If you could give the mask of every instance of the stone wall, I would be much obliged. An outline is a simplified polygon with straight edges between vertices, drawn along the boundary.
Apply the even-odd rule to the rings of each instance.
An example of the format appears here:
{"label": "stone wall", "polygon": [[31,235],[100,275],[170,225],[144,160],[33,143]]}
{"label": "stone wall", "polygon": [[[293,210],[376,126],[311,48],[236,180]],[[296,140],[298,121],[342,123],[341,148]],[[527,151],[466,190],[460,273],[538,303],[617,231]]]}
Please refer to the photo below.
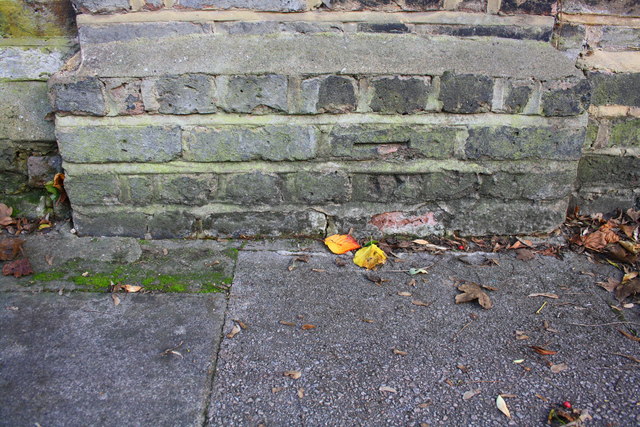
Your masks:
{"label": "stone wall", "polygon": [[583,157],[580,161],[576,192],[573,202],[585,212],[607,212],[614,208],[640,207],[640,4],[636,1],[628,0],[613,2],[601,0],[565,0],[558,21],[558,31],[554,43],[568,55],[576,58],[579,66],[585,73],[593,88],[592,104],[589,110],[590,117]]}
{"label": "stone wall", "polygon": [[[591,64],[601,54],[586,55],[583,46],[595,24],[575,23],[579,7],[600,13],[593,2],[530,0],[523,1],[397,0],[182,0],[170,1],[76,0],[82,61],[72,62],[48,82],[56,116],[56,133],[67,175],[66,187],[73,205],[75,226],[81,234],[124,235],[154,237],[323,234],[354,229],[367,235],[403,233],[423,235],[456,231],[463,234],[524,233],[550,231],[563,221],[570,199],[580,204],[613,187],[623,195],[606,206],[629,205],[634,186],[611,177],[635,174],[627,134],[637,128],[637,122],[611,120],[612,104],[634,105],[611,97],[633,97],[633,91],[616,92],[610,85],[632,85],[634,73],[609,75]],[[632,19],[618,16],[613,32],[598,32],[600,47],[635,38],[622,30],[633,30]],[[624,150],[594,145],[602,133],[627,143]],[[635,12],[633,3],[618,6],[621,14]],[[574,66],[578,56],[587,76]],[[593,84],[595,106],[589,106]]]}
{"label": "stone wall", "polygon": [[75,16],[70,2],[61,0],[50,1],[1,0],[0,5],[0,103],[0,201],[13,207],[17,215],[36,216],[44,214],[44,201],[42,188],[44,183],[52,178],[52,173],[61,169],[61,161],[57,153],[54,130],[54,118],[47,94],[47,78],[62,67],[74,49],[75,39]]}

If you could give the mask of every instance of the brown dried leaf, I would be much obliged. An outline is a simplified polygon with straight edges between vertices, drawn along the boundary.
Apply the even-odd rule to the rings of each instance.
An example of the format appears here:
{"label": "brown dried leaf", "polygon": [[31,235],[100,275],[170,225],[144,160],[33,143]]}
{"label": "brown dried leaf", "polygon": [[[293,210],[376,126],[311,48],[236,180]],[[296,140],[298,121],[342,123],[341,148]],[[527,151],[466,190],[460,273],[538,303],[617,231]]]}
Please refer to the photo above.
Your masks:
{"label": "brown dried leaf", "polygon": [[305,324],[301,326],[302,331],[303,330],[308,330],[315,329],[316,327],[315,325],[309,324]]}
{"label": "brown dried leaf", "polygon": [[360,320],[363,322],[368,323],[374,323],[374,320],[366,318],[364,318]]}
{"label": "brown dried leaf", "polygon": [[337,266],[342,267],[346,266],[348,262],[343,259],[338,257],[336,258],[335,258],[334,262]]}
{"label": "brown dried leaf", "polygon": [[405,351],[404,351],[394,348],[392,350],[394,354],[398,355],[405,356],[409,353]]}
{"label": "brown dried leaf", "polygon": [[596,251],[600,251],[610,243],[615,243],[619,241],[619,236],[611,229],[611,225],[607,223],[598,230],[592,233],[585,236],[580,236],[577,243],[589,249]]}
{"label": "brown dried leaf", "polygon": [[143,289],[143,287],[141,286],[124,284],[121,287],[125,292],[130,293],[136,293]]}
{"label": "brown dried leaf", "polygon": [[628,238],[633,239],[633,236],[637,226],[631,225],[620,225],[619,228]]}
{"label": "brown dried leaf", "polygon": [[241,328],[239,325],[235,324],[234,325],[232,329],[226,336],[227,338],[231,339],[235,337],[241,330]]}
{"label": "brown dried leaf", "polygon": [[397,393],[397,391],[395,388],[387,386],[381,386],[379,389],[379,391],[384,392],[393,393]]}
{"label": "brown dried leaf", "polygon": [[11,217],[13,210],[12,208],[2,203],[0,203],[0,226],[7,226],[15,223],[15,219],[11,218]]}
{"label": "brown dried leaf", "polygon": [[32,269],[29,261],[27,258],[23,258],[10,262],[3,266],[2,273],[6,276],[12,275],[17,278],[28,275],[33,274],[33,270]]}
{"label": "brown dried leaf", "polygon": [[300,399],[304,398],[304,390],[305,392],[304,388],[298,388],[297,393],[298,398],[300,398]]}
{"label": "brown dried leaf", "polygon": [[480,286],[474,283],[468,282],[469,283],[464,283],[458,286],[458,290],[462,291],[463,293],[456,296],[455,301],[456,304],[464,303],[473,301],[477,299],[479,303],[484,309],[488,309],[492,308],[492,303],[489,297],[480,287]]}
{"label": "brown dried leaf", "polygon": [[529,261],[535,258],[535,256],[534,252],[528,249],[520,249],[516,250],[516,258],[519,260],[525,261]]}
{"label": "brown dried leaf", "polygon": [[280,320],[279,323],[286,326],[295,326],[297,325],[293,322],[286,321],[282,320]]}
{"label": "brown dried leaf", "polygon": [[516,330],[515,332],[516,336],[516,340],[525,340],[531,338],[523,331]]}
{"label": "brown dried leaf", "polygon": [[559,363],[561,364],[553,364],[550,366],[550,370],[555,374],[559,373],[568,369],[569,368],[567,364],[563,363]]}
{"label": "brown dried leaf", "polygon": [[549,350],[539,346],[528,346],[537,353],[541,355],[553,355],[557,354],[557,351]]}
{"label": "brown dried leaf", "polygon": [[272,390],[271,390],[273,394],[275,394],[285,389],[282,387],[272,387]]}
{"label": "brown dried leaf", "polygon": [[468,391],[463,394],[463,400],[467,401],[479,394],[481,391],[480,389],[476,389],[474,390]]}
{"label": "brown dried leaf", "polygon": [[409,292],[403,291],[402,292],[398,292],[398,295],[401,296],[408,296],[406,297],[413,295]]}
{"label": "brown dried leaf", "polygon": [[244,330],[248,329],[248,325],[242,321],[235,319],[233,320]]}
{"label": "brown dried leaf", "polygon": [[640,279],[636,278],[635,279],[624,282],[619,286],[615,290],[615,296],[618,301],[621,301],[625,299],[630,296],[640,293]]}
{"label": "brown dried leaf", "polygon": [[325,269],[313,268],[312,267],[311,271],[320,273],[325,272],[327,271]]}
{"label": "brown dried leaf", "polygon": [[640,342],[640,337],[633,335],[626,331],[619,329],[618,328],[618,332],[622,333],[621,334],[627,338],[637,342]]}
{"label": "brown dried leaf", "polygon": [[559,297],[557,294],[549,293],[531,293],[533,294],[529,294],[528,297],[543,297],[555,299],[559,299]]}
{"label": "brown dried leaf", "polygon": [[120,299],[117,294],[112,293],[111,296],[112,299],[114,303],[114,306],[118,306],[120,303]]}
{"label": "brown dried leaf", "polygon": [[621,282],[612,278],[608,278],[606,282],[597,282],[596,284],[610,292],[613,292],[621,283]]}
{"label": "brown dried leaf", "polygon": [[422,301],[418,300],[413,300],[410,302],[414,305],[418,306],[427,307],[431,305],[431,303],[426,303]]}
{"label": "brown dried leaf", "polygon": [[11,260],[15,259],[22,250],[22,246],[24,242],[24,240],[17,238],[8,238],[0,240],[0,261],[4,261]]}
{"label": "brown dried leaf", "polygon": [[416,280],[417,279],[410,279],[407,283],[408,287],[409,286],[415,287],[417,283]]}
{"label": "brown dried leaf", "polygon": [[310,259],[310,255],[302,255],[297,257],[296,256],[295,260],[301,262],[308,263]]}
{"label": "brown dried leaf", "polygon": [[297,379],[301,378],[302,373],[301,371],[291,370],[289,371],[285,371],[283,374],[283,375],[297,380]]}
{"label": "brown dried leaf", "polygon": [[626,251],[618,242],[614,244],[610,244],[605,247],[605,252],[613,258],[620,261],[626,263],[633,264],[638,261],[638,257]]}
{"label": "brown dried leaf", "polygon": [[51,266],[53,265],[54,257],[49,255],[45,255],[44,257],[46,262],[49,266]]}

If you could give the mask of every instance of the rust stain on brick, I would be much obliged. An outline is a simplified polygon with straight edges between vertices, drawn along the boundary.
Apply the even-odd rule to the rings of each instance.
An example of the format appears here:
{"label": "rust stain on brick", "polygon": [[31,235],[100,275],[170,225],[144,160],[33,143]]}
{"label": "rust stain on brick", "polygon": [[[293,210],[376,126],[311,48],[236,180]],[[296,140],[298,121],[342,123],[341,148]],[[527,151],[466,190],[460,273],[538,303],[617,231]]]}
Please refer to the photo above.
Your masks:
{"label": "rust stain on brick", "polygon": [[370,223],[378,228],[383,232],[388,233],[396,232],[399,230],[405,230],[414,227],[427,226],[434,226],[438,224],[432,211],[420,216],[407,216],[403,213],[398,211],[394,212],[388,212],[375,215],[371,218]]}

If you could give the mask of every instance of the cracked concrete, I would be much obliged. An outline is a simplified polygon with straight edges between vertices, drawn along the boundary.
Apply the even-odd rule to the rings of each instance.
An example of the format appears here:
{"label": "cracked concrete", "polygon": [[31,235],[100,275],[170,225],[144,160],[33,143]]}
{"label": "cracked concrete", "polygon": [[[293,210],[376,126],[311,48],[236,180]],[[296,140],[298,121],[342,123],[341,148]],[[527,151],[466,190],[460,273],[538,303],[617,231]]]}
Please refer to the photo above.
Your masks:
{"label": "cracked concrete", "polygon": [[[202,259],[190,259],[194,245],[224,244],[239,251],[232,285],[228,293],[174,293],[118,294],[119,305],[105,292],[55,292],[55,286],[35,288],[30,278],[2,278],[0,324],[4,332],[0,339],[1,417],[3,425],[189,425],[228,426],[293,425],[542,425],[553,405],[566,401],[594,416],[593,425],[629,425],[639,423],[638,408],[638,344],[619,333],[618,329],[634,334],[640,329],[639,308],[611,309],[618,304],[596,282],[621,275],[611,266],[591,263],[585,256],[567,252],[563,260],[538,255],[530,261],[517,260],[514,253],[431,255],[427,253],[400,253],[375,273],[384,281],[377,286],[345,255],[335,256],[314,240],[259,240],[243,242],[156,241],[154,254],[169,268],[192,265],[200,270]],[[78,258],[99,259],[122,245],[122,239],[86,239],[51,235],[31,237],[25,249],[27,257],[42,257],[64,251],[61,245],[73,248]],[[475,303],[455,305],[455,280],[466,280],[497,288],[488,292],[495,308],[485,311]],[[510,421],[494,407],[497,395],[503,393],[513,416]],[[537,345],[558,353],[542,357],[530,348]],[[427,268],[429,273],[409,276],[408,268]],[[559,298],[528,297],[534,293],[554,293]],[[131,240],[129,247],[141,246],[144,257],[145,242]],[[283,374],[287,371],[300,371],[298,380]],[[554,373],[550,367],[562,365],[567,369]],[[346,266],[337,266],[335,258],[344,259]],[[163,248],[174,255],[165,260]],[[231,334],[239,324],[247,328]],[[488,255],[496,262],[482,263]],[[54,267],[35,263],[40,269]]]}

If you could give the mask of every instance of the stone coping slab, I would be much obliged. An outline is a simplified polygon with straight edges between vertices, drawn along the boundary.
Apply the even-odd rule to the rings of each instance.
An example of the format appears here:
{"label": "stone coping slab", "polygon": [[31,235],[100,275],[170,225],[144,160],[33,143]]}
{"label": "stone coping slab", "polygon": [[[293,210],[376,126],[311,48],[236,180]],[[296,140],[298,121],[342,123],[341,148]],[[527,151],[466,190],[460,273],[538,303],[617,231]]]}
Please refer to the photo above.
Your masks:
{"label": "stone coping slab", "polygon": [[529,78],[547,80],[583,76],[569,59],[546,43],[529,41],[503,39],[499,40],[485,39],[466,40],[444,36],[425,37],[414,35],[371,34],[367,33],[343,34],[322,33],[318,34],[278,34],[239,36],[211,34],[199,34],[166,38],[151,50],[147,40],[122,41],[83,46],[83,62],[76,73],[80,76],[89,76],[98,74],[102,77],[139,77],[191,73],[222,74],[266,74],[271,73],[293,75],[337,73],[346,74],[401,75],[439,75],[452,70],[460,74],[478,74],[496,77]]}
{"label": "stone coping slab", "polygon": [[[207,404],[211,372],[214,367],[226,299],[221,295],[120,295],[120,304],[115,306],[110,294],[77,293],[61,296],[56,293],[25,294],[3,293],[0,297],[0,326],[3,331],[0,341],[0,390],[2,423],[8,425],[202,425]],[[164,353],[173,347],[181,355]]]}

